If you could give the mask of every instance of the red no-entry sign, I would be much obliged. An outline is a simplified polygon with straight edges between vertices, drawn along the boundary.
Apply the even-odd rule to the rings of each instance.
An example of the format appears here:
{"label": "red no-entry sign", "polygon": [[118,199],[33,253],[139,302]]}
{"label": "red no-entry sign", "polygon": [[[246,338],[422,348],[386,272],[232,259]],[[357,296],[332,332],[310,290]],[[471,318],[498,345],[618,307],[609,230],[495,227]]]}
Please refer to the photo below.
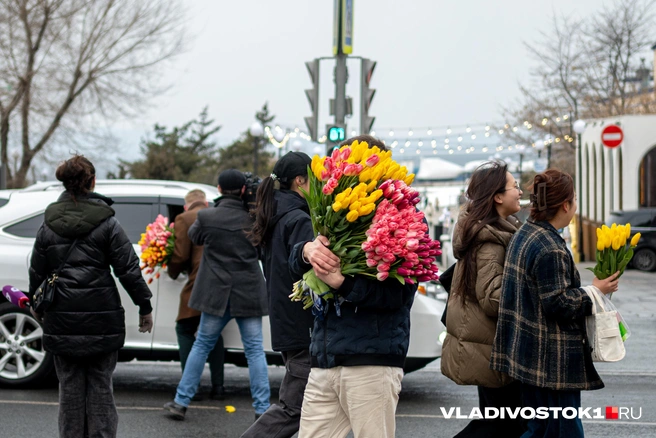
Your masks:
{"label": "red no-entry sign", "polygon": [[623,140],[623,131],[619,126],[615,125],[609,125],[604,128],[601,134],[601,140],[604,146],[611,148],[615,148],[621,144]]}

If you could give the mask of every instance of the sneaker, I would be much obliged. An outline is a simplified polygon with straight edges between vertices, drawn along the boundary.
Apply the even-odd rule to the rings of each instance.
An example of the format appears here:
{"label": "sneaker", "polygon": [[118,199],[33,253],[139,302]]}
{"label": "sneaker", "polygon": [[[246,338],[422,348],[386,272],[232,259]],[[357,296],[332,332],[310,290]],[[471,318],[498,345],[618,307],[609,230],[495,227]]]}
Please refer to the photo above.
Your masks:
{"label": "sneaker", "polygon": [[163,406],[164,410],[168,411],[170,413],[170,417],[176,420],[180,420],[180,421],[184,420],[187,408],[172,401],[167,403]]}
{"label": "sneaker", "polygon": [[213,386],[209,396],[210,399],[215,400],[224,400],[226,395],[225,388],[222,386]]}
{"label": "sneaker", "polygon": [[254,422],[255,422],[264,414],[261,414],[255,413],[254,416]]}

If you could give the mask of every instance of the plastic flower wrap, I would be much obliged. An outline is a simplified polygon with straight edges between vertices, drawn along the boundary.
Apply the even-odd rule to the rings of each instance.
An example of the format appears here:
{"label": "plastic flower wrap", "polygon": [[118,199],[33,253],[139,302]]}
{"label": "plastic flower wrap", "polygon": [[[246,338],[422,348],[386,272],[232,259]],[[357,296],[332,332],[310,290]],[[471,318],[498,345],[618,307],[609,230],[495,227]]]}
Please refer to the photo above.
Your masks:
{"label": "plastic flower wrap", "polygon": [[604,225],[600,228],[596,228],[597,239],[596,264],[594,268],[587,268],[599,279],[604,279],[619,271],[620,277],[633,256],[633,249],[638,244],[641,234],[637,233],[629,240],[631,233],[631,225],[628,223],[624,225],[618,225],[613,223],[611,227]]}
{"label": "plastic flower wrap", "polygon": [[[367,143],[354,141],[351,145],[335,149],[329,157],[313,156],[309,174],[310,184],[306,199],[310,208],[315,236],[320,234],[326,236],[330,242],[329,248],[340,258],[342,275],[363,275],[382,281],[392,277],[403,283],[437,280],[436,256],[440,255],[439,241],[430,240],[423,213],[415,208],[420,199],[417,191],[410,186],[414,179],[414,174],[408,174],[406,168],[393,160],[390,151],[382,151],[377,147],[369,148]],[[309,270],[295,286],[290,298],[296,301],[303,301],[304,309],[312,306],[317,296],[325,300],[334,298],[330,288],[315,276],[314,270]]]}
{"label": "plastic flower wrap", "polygon": [[149,224],[146,228],[146,232],[142,234],[139,242],[142,252],[140,257],[142,262],[141,269],[145,270],[145,274],[149,276],[148,285],[160,277],[160,269],[165,268],[173,253],[175,238],[174,223],[169,223],[168,219],[160,214],[153,223]]}

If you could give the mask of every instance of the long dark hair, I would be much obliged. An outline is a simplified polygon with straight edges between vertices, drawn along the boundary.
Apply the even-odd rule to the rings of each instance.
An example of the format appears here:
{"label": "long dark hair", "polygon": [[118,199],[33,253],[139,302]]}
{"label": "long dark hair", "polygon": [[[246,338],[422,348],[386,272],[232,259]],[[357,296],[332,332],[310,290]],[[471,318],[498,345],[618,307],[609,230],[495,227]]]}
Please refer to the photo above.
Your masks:
{"label": "long dark hair", "polygon": [[467,215],[458,226],[462,230],[461,243],[465,256],[457,262],[461,265],[460,271],[461,275],[456,278],[457,287],[453,289],[456,294],[461,294],[463,302],[467,300],[477,302],[475,287],[476,278],[475,253],[473,244],[479,231],[486,226],[499,221],[500,217],[495,206],[494,196],[504,191],[507,183],[507,163],[492,161],[483,164],[476,169],[472,175],[466,192],[467,202],[464,207]]}
{"label": "long dark hair", "polygon": [[255,219],[254,224],[248,236],[254,246],[259,247],[265,246],[270,237],[269,222],[276,214],[276,208],[274,194],[274,190],[278,189],[283,190],[290,190],[296,177],[300,176],[307,180],[308,176],[307,167],[311,161],[308,155],[301,152],[290,152],[281,158],[274,167],[272,175],[263,179],[258,188],[256,194],[256,204],[253,213]]}
{"label": "long dark hair", "polygon": [[554,218],[561,206],[565,203],[571,203],[575,196],[574,182],[571,176],[567,173],[556,169],[550,168],[534,177],[533,184],[529,187],[533,193],[530,198],[532,202],[530,216],[535,221],[549,221]]}
{"label": "long dark hair", "polygon": [[71,195],[74,200],[78,196],[88,194],[91,190],[96,173],[94,165],[85,157],[76,153],[72,158],[68,159],[57,167],[55,177],[62,182],[65,188]]}

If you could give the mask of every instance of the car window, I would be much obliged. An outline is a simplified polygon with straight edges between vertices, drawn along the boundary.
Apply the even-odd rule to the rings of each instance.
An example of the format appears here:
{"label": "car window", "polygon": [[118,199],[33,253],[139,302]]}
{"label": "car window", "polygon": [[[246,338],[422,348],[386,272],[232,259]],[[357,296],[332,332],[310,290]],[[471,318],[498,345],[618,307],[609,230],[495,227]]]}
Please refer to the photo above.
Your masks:
{"label": "car window", "polygon": [[630,222],[632,227],[651,227],[652,215],[650,212],[639,212],[630,217]]}
{"label": "car window", "polygon": [[7,204],[8,203],[8,199],[0,198],[0,207],[1,207]]}
{"label": "car window", "polygon": [[14,236],[30,238],[35,238],[39,229],[43,223],[44,219],[44,213],[32,217],[21,221],[15,224],[9,226],[4,229],[5,232]]}
{"label": "car window", "polygon": [[160,214],[168,218],[170,222],[174,222],[177,215],[184,212],[184,199],[180,198],[175,198],[162,197],[160,200]]}
{"label": "car window", "polygon": [[116,201],[112,206],[116,213],[116,217],[132,243],[136,243],[141,239],[141,234],[145,232],[147,225],[155,220],[156,212],[152,203],[124,202]]}

